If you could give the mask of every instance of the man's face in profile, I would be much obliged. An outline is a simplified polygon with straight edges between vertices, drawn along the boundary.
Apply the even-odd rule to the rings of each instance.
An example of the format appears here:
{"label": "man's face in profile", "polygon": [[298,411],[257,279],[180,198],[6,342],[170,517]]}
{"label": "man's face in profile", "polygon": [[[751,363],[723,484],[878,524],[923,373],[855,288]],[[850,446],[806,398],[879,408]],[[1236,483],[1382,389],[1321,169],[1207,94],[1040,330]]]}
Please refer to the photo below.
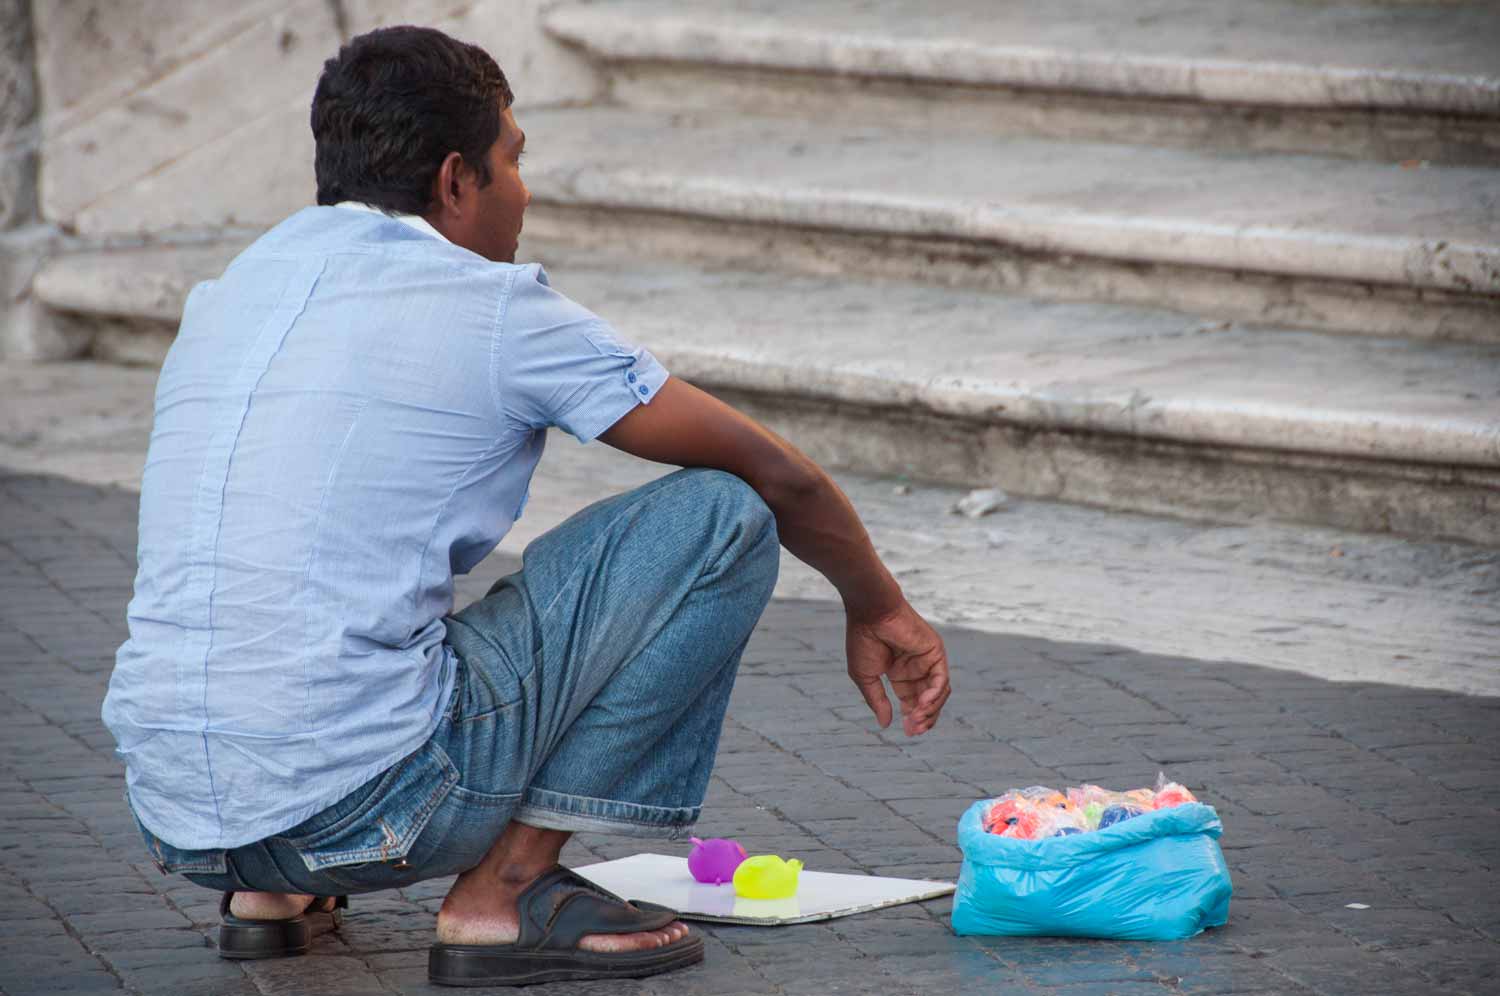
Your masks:
{"label": "man's face in profile", "polygon": [[526,138],[516,122],[511,108],[500,109],[501,131],[486,157],[491,179],[485,186],[478,186],[477,175],[469,170],[461,183],[463,200],[469,202],[456,223],[446,233],[452,241],[495,262],[514,262],[524,213],[530,201],[530,193],[520,175],[520,161]]}

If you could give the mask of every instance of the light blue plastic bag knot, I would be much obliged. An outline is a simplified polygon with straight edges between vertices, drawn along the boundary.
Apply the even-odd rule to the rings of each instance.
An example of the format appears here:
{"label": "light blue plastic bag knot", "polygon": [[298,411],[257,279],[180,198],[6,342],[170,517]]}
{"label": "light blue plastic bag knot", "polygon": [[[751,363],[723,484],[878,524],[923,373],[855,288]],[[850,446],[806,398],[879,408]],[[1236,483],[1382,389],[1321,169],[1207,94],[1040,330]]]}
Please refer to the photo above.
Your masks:
{"label": "light blue plastic bag knot", "polygon": [[952,928],[960,935],[1075,936],[1148,940],[1182,939],[1226,922],[1232,889],[1229,872],[1217,842],[1223,827],[1211,806],[1194,803],[1143,814],[1101,830],[1038,840],[1014,840],[985,832],[981,816],[993,800],[981,800],[968,809],[958,824],[958,841],[964,856],[952,916]]}

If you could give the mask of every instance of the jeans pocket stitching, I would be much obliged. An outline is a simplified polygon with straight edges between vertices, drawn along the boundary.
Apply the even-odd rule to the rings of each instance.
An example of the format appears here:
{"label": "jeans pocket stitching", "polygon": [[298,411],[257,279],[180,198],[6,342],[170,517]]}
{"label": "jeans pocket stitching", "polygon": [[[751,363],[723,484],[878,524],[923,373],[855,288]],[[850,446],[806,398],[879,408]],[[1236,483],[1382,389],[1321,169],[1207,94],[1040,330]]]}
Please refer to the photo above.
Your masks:
{"label": "jeans pocket stitching", "polygon": [[151,849],[158,865],[167,873],[180,874],[227,874],[227,857],[225,850],[214,850],[200,858],[171,860],[163,850],[163,842],[153,836]]}
{"label": "jeans pocket stitching", "polygon": [[[164,873],[179,874],[226,874],[228,865],[227,856],[225,849],[207,849],[199,851],[184,851],[167,844],[145,827],[137,815],[127,793],[125,799],[128,811],[143,837],[154,864]],[[189,853],[201,855],[195,858],[186,858],[182,856]]]}
{"label": "jeans pocket stitching", "polygon": [[[378,820],[386,840],[378,847],[355,848],[318,855],[308,854],[322,840],[326,840],[348,829],[367,816],[382,800],[386,778],[351,815],[305,838],[281,838],[295,850],[309,871],[318,872],[340,866],[404,858],[419,837],[438,807],[459,781],[459,772],[444,750],[431,740],[421,750],[431,750],[443,777],[417,809],[410,826],[404,835],[396,835],[383,818]],[[399,778],[400,772],[420,751],[413,754],[389,773],[392,778]]]}
{"label": "jeans pocket stitching", "polygon": [[469,716],[459,716],[454,719],[454,726],[462,727],[483,721],[492,720],[514,710],[519,703],[511,703]]}
{"label": "jeans pocket stitching", "polygon": [[[472,723],[493,719],[514,711],[525,701],[528,688],[535,682],[536,669],[533,665],[524,675],[516,675],[514,669],[509,670],[516,683],[515,697],[509,701],[498,704],[492,708],[470,715],[464,715],[459,707],[455,709],[452,719],[455,726],[466,726]],[[499,698],[498,690],[488,675],[475,672],[472,679],[484,682],[492,697]],[[462,697],[456,694],[455,701]],[[509,668],[508,662],[505,666]]]}
{"label": "jeans pocket stitching", "polygon": [[525,792],[512,792],[491,794],[480,792],[457,785],[452,791],[455,797],[462,800],[464,807],[479,809],[502,809],[518,807],[524,798]]}

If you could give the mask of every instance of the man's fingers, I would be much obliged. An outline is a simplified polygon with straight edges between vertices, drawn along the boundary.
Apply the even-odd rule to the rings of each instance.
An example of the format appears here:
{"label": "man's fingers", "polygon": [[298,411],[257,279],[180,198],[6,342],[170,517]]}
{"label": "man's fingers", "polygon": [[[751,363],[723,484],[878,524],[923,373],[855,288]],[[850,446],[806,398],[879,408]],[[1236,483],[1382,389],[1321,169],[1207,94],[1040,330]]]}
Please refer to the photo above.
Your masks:
{"label": "man's fingers", "polygon": [[922,711],[922,718],[930,729],[936,722],[951,693],[951,686],[943,688],[939,697]]}
{"label": "man's fingers", "polygon": [[928,676],[928,685],[913,697],[913,702],[910,708],[904,710],[907,714],[906,728],[909,735],[919,735],[928,731],[934,726],[943,707],[951,694],[951,685],[948,681],[946,667],[938,666]]}
{"label": "man's fingers", "polygon": [[892,719],[892,709],[882,682],[878,676],[872,679],[856,679],[855,682],[862,696],[875,716],[880,727],[888,727]]}

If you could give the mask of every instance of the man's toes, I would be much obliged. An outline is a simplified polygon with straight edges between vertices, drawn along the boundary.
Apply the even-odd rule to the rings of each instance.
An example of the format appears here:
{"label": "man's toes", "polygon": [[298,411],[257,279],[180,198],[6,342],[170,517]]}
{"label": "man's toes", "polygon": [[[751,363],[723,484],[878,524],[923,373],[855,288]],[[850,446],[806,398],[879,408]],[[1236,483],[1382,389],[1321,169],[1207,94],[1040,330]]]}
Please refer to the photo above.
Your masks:
{"label": "man's toes", "polygon": [[643,932],[639,933],[606,935],[591,935],[581,939],[578,945],[581,949],[603,953],[607,953],[647,949],[657,946],[655,934]]}
{"label": "man's toes", "polygon": [[627,934],[609,935],[590,935],[581,939],[579,943],[580,949],[603,953],[637,950],[648,950],[668,946],[688,936],[689,931],[686,925],[677,921],[660,930]]}
{"label": "man's toes", "polygon": [[622,949],[618,947],[619,942],[623,939],[623,935],[589,935],[580,939],[578,947],[582,950],[604,953],[609,953]]}

